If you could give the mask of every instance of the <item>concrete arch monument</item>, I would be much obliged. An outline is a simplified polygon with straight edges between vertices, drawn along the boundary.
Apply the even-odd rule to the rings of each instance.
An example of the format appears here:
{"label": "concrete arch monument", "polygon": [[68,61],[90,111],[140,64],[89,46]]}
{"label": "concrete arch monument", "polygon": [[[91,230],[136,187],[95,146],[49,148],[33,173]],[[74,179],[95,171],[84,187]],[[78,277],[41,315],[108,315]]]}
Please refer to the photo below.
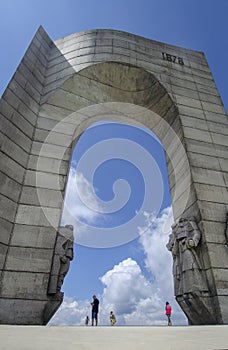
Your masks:
{"label": "concrete arch monument", "polygon": [[[120,121],[146,126],[158,135],[165,149],[174,216],[178,230],[175,226],[168,247],[172,252],[175,260],[180,255],[180,246],[184,242],[186,249],[181,251],[182,273],[175,272],[174,278],[178,279],[181,273],[185,274],[181,288],[176,287],[176,298],[192,324],[228,324],[228,255],[226,225],[227,201],[227,125],[226,113],[211,73],[203,53],[165,44],[120,31],[108,30],[94,30],[73,34],[53,42],[40,26],[0,101],[0,116],[1,120],[0,141],[1,152],[0,163],[0,252],[0,271],[1,275],[0,290],[0,324],[46,324],[62,302],[61,286],[73,255],[72,246],[72,227],[59,227],[63,202],[72,149],[79,135],[94,121],[110,118]],[[204,281],[204,288],[197,287],[193,275]],[[193,259],[198,260],[194,267],[194,274],[188,269]],[[179,249],[174,251],[175,238]],[[188,222],[183,228],[181,222]]]}

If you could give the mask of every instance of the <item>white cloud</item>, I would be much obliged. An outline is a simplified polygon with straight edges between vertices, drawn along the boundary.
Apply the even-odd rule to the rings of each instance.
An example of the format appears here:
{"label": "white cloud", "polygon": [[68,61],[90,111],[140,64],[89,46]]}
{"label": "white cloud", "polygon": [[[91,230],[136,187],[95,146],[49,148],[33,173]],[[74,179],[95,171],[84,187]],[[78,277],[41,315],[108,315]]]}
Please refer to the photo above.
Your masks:
{"label": "white cloud", "polygon": [[103,276],[101,278],[102,283],[106,286],[104,289],[102,298],[104,302],[108,304],[112,304],[115,309],[116,313],[121,314],[129,313],[133,312],[136,308],[137,303],[141,300],[146,298],[151,292],[151,286],[142,274],[141,270],[139,266],[135,261],[129,258],[115,265],[113,269],[109,271]]}
{"label": "white cloud", "polygon": [[88,314],[90,318],[91,308],[91,306],[89,301],[77,301],[73,298],[68,297],[64,297],[64,300],[62,304],[59,309],[49,323],[49,325],[56,325],[60,326],[67,325],[84,325],[85,323],[85,319]]}
{"label": "white cloud", "polygon": [[[162,324],[166,323],[166,320],[164,316],[164,307],[161,309],[159,304],[160,300],[153,286],[143,275],[139,265],[135,261],[129,258],[116,265],[101,278],[101,280],[105,285],[102,297],[102,302],[110,308],[114,310],[117,316],[118,324],[137,325]],[[158,308],[160,311],[159,318],[154,316]]]}
{"label": "white cloud", "polygon": [[163,210],[160,216],[155,219],[147,215],[146,224],[149,229],[143,228],[145,233],[141,235],[139,240],[143,248],[145,256],[145,268],[154,276],[153,285],[155,293],[159,296],[160,302],[160,308],[168,300],[172,305],[173,313],[173,317],[175,317],[176,324],[186,324],[186,318],[175,300],[173,295],[174,291],[173,285],[172,266],[173,263],[171,253],[165,248],[168,241],[168,235],[172,232],[166,228],[170,228],[173,221],[172,208],[168,207]]}
{"label": "white cloud", "polygon": [[[79,234],[79,231],[85,229],[85,225],[80,225],[80,220],[84,220],[88,223],[95,223],[100,216],[99,211],[100,211],[100,207],[98,202],[94,196],[94,192],[92,186],[83,175],[82,173],[77,172],[77,186],[76,183],[76,170],[72,167],[69,172],[68,181],[67,186],[66,197],[64,201],[64,207],[62,217],[62,225],[70,224],[77,227],[77,234]],[[79,188],[79,192],[83,192],[84,204],[81,200],[76,189]],[[94,208],[96,210],[91,210],[91,209],[84,203],[90,203],[90,207]]]}
{"label": "white cloud", "polygon": [[[164,228],[171,216],[171,208],[166,208],[161,214],[160,218],[154,218],[148,214],[145,214],[145,227],[139,228],[144,234],[140,236],[139,240],[145,255],[145,267],[151,275],[150,281],[144,276],[142,270],[135,260],[129,258],[122,261],[104,274],[100,279],[104,285],[103,293],[97,297],[100,299],[100,306],[99,323],[105,325],[109,324],[109,312],[113,309],[117,318],[117,325],[163,325],[167,324],[164,308],[167,300],[169,301],[173,310],[172,320],[174,325],[187,324],[186,318],[176,302],[173,296],[172,261],[171,255],[166,248],[169,232]],[[51,324],[84,324],[87,313],[90,317],[91,309],[90,301],[76,301],[71,298],[65,298],[61,307],[51,322]]]}
{"label": "white cloud", "polygon": [[154,283],[154,287],[162,289],[163,296],[170,295],[170,290],[173,290],[172,269],[172,257],[170,253],[166,248],[166,245],[168,241],[168,236],[170,232],[164,232],[164,227],[167,220],[170,220],[170,216],[172,216],[171,208],[167,208],[162,211],[161,216],[155,219],[147,215],[146,218],[146,226],[142,229],[144,230],[144,234],[140,236],[139,242],[140,242],[143,248],[144,253],[146,257],[145,261],[145,265],[147,269],[153,276],[155,280]]}

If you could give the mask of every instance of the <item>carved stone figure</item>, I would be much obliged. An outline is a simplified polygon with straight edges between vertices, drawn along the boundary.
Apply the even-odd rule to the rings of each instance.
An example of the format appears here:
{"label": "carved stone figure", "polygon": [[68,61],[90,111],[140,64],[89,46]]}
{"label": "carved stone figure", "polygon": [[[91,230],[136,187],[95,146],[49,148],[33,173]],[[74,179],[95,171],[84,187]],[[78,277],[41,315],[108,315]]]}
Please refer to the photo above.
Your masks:
{"label": "carved stone figure", "polygon": [[226,219],[225,234],[225,244],[228,248],[228,213],[226,213]]}
{"label": "carved stone figure", "polygon": [[177,301],[187,316],[190,324],[206,324],[204,323],[212,324],[216,323],[216,317],[212,314],[210,312],[212,306],[211,302],[209,289],[207,283],[205,272],[203,268],[200,256],[200,250],[198,246],[201,238],[201,233],[193,217],[189,218],[180,218],[179,221],[172,225],[172,232],[169,237],[169,241],[167,244],[167,249],[172,252],[173,260],[174,291]]}
{"label": "carved stone figure", "polygon": [[206,280],[198,252],[196,250],[201,238],[201,233],[196,223],[194,218],[180,218],[179,221],[172,226],[172,232],[169,243],[167,244],[167,248],[172,252],[173,258],[173,271],[175,290],[175,296],[182,295],[193,292],[204,291],[208,291]]}
{"label": "carved stone figure", "polygon": [[[179,294],[180,286],[180,270],[179,257],[179,253],[178,244],[173,233],[172,232],[169,236],[169,241],[166,246],[168,250],[172,253],[173,261],[173,269],[174,287],[174,295],[178,295]],[[175,224],[171,227],[173,228],[177,225]]]}
{"label": "carved stone figure", "polygon": [[60,227],[57,237],[54,256],[53,260],[51,273],[48,290],[48,294],[54,294],[61,291],[61,288],[65,277],[69,269],[70,265],[70,261],[72,261],[74,256],[73,249],[73,244],[74,240],[73,233],[73,225],[67,225],[64,227]]}

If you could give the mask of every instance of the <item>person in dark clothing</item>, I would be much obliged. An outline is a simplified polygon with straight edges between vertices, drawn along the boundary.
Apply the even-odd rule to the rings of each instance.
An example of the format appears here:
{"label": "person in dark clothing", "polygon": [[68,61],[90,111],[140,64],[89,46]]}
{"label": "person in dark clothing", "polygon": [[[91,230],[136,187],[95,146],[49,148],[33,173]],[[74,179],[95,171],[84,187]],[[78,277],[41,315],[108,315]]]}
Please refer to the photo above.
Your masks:
{"label": "person in dark clothing", "polygon": [[87,314],[85,321],[85,325],[88,326],[89,322],[89,316]]}
{"label": "person in dark clothing", "polygon": [[93,295],[93,302],[91,303],[92,307],[92,326],[94,326],[94,319],[95,321],[96,327],[98,324],[98,319],[99,305],[99,301],[96,296],[97,295]]}

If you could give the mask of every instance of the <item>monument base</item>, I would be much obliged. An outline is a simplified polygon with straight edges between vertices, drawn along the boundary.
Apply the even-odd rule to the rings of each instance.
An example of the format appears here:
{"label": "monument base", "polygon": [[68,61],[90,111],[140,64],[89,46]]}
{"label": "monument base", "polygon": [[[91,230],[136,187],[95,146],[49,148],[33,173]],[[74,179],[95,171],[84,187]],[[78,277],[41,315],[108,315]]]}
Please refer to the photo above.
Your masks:
{"label": "monument base", "polygon": [[63,300],[63,293],[59,293],[52,297],[48,297],[47,300],[40,300],[18,299],[14,299],[0,298],[0,309],[1,310],[0,317],[0,324],[17,325],[46,325],[55,313],[61,304]]}
{"label": "monument base", "polygon": [[218,319],[219,314],[215,315],[211,313],[212,307],[211,302],[212,304],[212,300],[211,296],[193,293],[188,293],[181,296],[176,296],[176,299],[178,303],[186,315],[188,319],[190,325],[206,325],[223,324],[222,320]]}

